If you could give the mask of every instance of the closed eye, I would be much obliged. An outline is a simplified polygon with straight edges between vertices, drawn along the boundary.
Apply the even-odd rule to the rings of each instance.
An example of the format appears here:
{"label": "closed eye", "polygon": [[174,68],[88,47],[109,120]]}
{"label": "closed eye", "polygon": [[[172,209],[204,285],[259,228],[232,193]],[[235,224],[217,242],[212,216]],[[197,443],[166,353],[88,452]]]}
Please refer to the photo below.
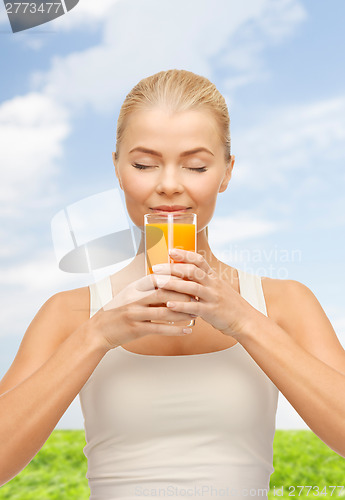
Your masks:
{"label": "closed eye", "polygon": [[[143,170],[149,168],[155,168],[152,166],[146,166],[139,164],[132,164],[133,167],[139,169],[139,170]],[[206,167],[193,168],[185,167],[189,170],[194,171],[200,172],[199,173],[207,171]]]}

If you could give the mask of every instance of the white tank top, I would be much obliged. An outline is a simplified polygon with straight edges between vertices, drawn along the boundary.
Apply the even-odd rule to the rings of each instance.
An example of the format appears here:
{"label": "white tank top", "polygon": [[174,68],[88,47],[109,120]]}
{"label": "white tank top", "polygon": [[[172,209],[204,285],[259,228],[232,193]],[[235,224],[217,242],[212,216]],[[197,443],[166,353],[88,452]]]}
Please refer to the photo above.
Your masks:
{"label": "white tank top", "polygon": [[[233,500],[251,497],[266,499],[273,467],[273,443],[279,390],[242,346],[238,343],[221,351],[199,354],[168,356],[146,355],[129,352],[120,346],[111,350],[104,356],[79,393],[84,420],[86,443],[84,453],[88,461],[87,476],[91,492],[90,500],[136,500],[168,497],[173,499],[183,497],[209,500],[221,497]],[[241,296],[262,313],[267,314],[260,277],[238,269]],[[90,286],[91,316],[112,298],[111,278],[106,278]]]}

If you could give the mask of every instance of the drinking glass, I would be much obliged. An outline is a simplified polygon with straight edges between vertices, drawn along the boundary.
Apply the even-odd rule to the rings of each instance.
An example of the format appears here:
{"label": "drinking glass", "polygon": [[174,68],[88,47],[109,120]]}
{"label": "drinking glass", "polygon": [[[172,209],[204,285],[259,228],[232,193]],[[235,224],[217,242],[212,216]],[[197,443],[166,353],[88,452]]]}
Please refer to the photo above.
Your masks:
{"label": "drinking glass", "polygon": [[[173,248],[182,249],[196,252],[197,216],[193,213],[183,213],[174,212],[170,213],[157,213],[144,215],[145,234],[145,265],[146,275],[153,274],[152,265],[163,263],[174,263],[173,259],[169,254],[169,250]],[[151,321],[156,323],[173,324],[190,327],[195,325],[195,319],[193,319],[186,326],[185,321],[179,321],[175,322],[169,321]],[[151,307],[165,306],[166,304],[162,303]],[[183,279],[188,281],[188,277]]]}

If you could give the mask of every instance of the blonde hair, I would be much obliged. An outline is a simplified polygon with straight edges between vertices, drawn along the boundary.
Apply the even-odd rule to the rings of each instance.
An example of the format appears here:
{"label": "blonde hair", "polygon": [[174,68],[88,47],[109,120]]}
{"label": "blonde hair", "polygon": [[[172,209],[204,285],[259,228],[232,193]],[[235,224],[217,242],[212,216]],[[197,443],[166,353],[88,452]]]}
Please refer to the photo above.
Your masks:
{"label": "blonde hair", "polygon": [[[147,110],[156,107],[164,108],[171,112],[176,112],[202,109],[212,113],[217,123],[220,139],[224,146],[224,157],[227,165],[231,159],[230,118],[226,101],[215,85],[206,78],[186,70],[171,69],[166,71],[162,71],[140,80],[127,95],[121,107],[117,123],[115,160],[119,158],[121,144],[130,115],[136,111]],[[206,226],[206,235],[208,239],[208,226]]]}

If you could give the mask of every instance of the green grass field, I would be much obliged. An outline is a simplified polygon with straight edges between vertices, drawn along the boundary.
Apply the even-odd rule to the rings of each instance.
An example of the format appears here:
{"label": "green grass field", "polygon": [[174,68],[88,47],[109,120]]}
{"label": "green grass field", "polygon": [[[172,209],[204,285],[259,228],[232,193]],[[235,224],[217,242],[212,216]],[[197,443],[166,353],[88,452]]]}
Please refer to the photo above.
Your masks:
{"label": "green grass field", "polygon": [[[328,448],[318,437],[308,430],[294,431],[277,430],[274,442],[274,463],[275,471],[271,477],[269,498],[322,498],[345,499],[345,459],[341,457]],[[0,500],[8,499],[13,500],[62,500],[66,499],[87,500],[89,496],[89,490],[86,477],[87,464],[83,451],[85,440],[83,431],[63,431],[55,430],[42,449],[30,464],[15,478],[0,489]]]}

